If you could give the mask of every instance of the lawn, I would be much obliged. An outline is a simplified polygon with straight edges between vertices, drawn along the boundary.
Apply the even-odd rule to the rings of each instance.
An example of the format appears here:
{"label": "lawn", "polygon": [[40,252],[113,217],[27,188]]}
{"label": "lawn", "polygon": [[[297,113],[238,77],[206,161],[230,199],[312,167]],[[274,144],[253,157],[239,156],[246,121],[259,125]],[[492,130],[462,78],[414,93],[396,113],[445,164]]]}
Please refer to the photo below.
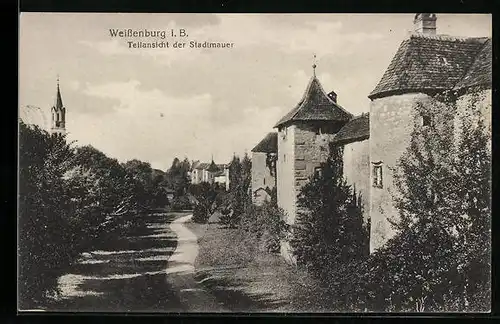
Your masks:
{"label": "lawn", "polygon": [[226,229],[214,221],[207,225],[189,224],[191,230],[195,232],[199,238],[200,249],[195,264],[197,281],[202,283],[228,310],[240,312],[321,312],[330,311],[322,304],[321,290],[317,283],[302,270],[286,263],[278,254],[274,254],[263,251],[249,234],[239,229]]}

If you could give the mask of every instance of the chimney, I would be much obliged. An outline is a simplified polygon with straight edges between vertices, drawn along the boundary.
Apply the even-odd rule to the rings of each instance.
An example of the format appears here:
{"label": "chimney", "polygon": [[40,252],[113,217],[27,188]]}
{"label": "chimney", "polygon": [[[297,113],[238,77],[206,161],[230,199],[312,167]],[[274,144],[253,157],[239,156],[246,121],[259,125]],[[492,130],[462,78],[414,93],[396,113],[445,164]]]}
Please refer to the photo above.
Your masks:
{"label": "chimney", "polygon": [[337,94],[333,91],[332,91],[327,95],[333,102],[337,103]]}
{"label": "chimney", "polygon": [[415,15],[414,22],[414,31],[417,33],[433,35],[437,34],[436,33],[436,21],[437,19],[436,14],[432,13],[419,13]]}

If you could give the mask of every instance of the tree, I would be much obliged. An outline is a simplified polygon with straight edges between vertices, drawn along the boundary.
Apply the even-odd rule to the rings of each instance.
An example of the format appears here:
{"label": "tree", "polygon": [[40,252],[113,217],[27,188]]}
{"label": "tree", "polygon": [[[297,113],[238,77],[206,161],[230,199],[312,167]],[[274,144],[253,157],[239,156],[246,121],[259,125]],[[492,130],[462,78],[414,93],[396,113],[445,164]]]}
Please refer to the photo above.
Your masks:
{"label": "tree", "polygon": [[330,157],[322,166],[321,174],[314,175],[309,182],[301,190],[298,197],[298,213],[296,222],[292,229],[292,237],[290,243],[298,264],[304,265],[318,276],[324,276],[330,274],[333,268],[366,254],[367,247],[366,233],[363,223],[361,204],[344,178],[342,171],[342,147],[332,147]]}
{"label": "tree", "polygon": [[[395,202],[400,214],[398,219],[392,223],[399,237],[413,237],[412,241],[400,243],[417,253],[411,254],[419,274],[426,282],[435,282],[434,286],[423,292],[422,298],[427,298],[428,307],[444,301],[435,300],[436,290],[459,302],[461,310],[471,306],[470,301],[476,299],[475,295],[489,289],[489,255],[491,210],[490,209],[491,179],[490,175],[491,155],[488,143],[488,137],[475,94],[464,109],[467,113],[458,117],[461,125],[460,129],[453,129],[452,123],[436,122],[430,127],[415,127],[408,148],[401,158],[395,170],[395,183],[397,190],[394,195]],[[457,111],[453,103],[439,101],[435,99],[426,104],[417,105],[417,111],[439,110],[437,117],[446,120],[453,120]],[[436,258],[436,254],[443,253],[451,249],[453,257]],[[434,242],[432,251],[422,248],[421,242]],[[485,306],[488,297],[483,294],[483,305],[476,304],[474,310]],[[457,132],[461,134],[458,140],[453,136]]]}
{"label": "tree", "polygon": [[188,159],[186,158],[182,162],[176,157],[173,161],[171,167],[167,170],[165,178],[166,185],[174,190],[177,197],[182,196],[186,193],[190,182],[189,176],[188,175],[191,168],[191,165]]}
{"label": "tree", "polygon": [[240,162],[240,157],[234,156],[229,167],[229,176],[230,180],[229,185],[229,192],[227,196],[226,206],[222,209],[222,215],[220,219],[221,223],[225,224],[231,227],[236,227],[239,223],[240,218],[248,207],[251,205],[250,187],[251,183],[251,160],[246,153],[244,157]]}
{"label": "tree", "polygon": [[19,130],[19,246],[19,299],[23,308],[33,307],[47,300],[47,296],[58,292],[57,287],[57,279],[61,272],[80,251],[76,246],[78,233],[69,232],[71,219],[67,213],[69,198],[65,195],[63,175],[71,168],[71,162],[74,152],[66,140],[64,135],[51,135],[37,127],[29,127],[20,121]]}

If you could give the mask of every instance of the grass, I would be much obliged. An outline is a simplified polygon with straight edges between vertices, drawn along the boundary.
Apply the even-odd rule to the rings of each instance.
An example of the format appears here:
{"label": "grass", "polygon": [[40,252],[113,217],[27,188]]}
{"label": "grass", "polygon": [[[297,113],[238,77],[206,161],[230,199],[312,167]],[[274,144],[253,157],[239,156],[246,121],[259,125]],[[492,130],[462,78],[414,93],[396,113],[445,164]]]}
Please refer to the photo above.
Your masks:
{"label": "grass", "polygon": [[259,248],[258,242],[252,235],[241,230],[224,228],[215,222],[211,222],[207,225],[192,224],[193,228],[204,226],[205,230],[197,229],[204,235],[199,238],[200,251],[195,263],[197,281],[201,282],[228,310],[240,312],[324,312],[329,310],[322,302],[322,288],[304,271],[286,263],[280,255],[266,252]]}

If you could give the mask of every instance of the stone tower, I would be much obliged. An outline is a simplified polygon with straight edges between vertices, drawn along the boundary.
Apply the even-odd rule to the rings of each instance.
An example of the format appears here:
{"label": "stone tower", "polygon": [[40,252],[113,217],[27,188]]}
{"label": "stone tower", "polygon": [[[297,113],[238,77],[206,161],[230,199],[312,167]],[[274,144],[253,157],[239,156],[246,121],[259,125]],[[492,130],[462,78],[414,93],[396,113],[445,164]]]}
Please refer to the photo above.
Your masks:
{"label": "stone tower", "polygon": [[66,110],[63,104],[61,95],[60,90],[59,81],[59,77],[57,80],[57,90],[55,102],[54,106],[52,106],[51,111],[51,133],[64,134],[66,133],[65,120],[66,114]]}
{"label": "stone tower", "polygon": [[[321,163],[325,162],[329,154],[329,144],[335,135],[353,116],[337,103],[337,96],[334,92],[326,93],[316,76],[315,71],[316,65],[313,65],[313,73],[302,99],[297,106],[282,118],[274,127],[278,129],[278,144],[276,168],[277,176],[277,196],[278,204],[286,213],[286,223],[291,225],[295,223],[297,211],[297,197],[302,187],[315,172],[319,172]],[[281,244],[281,253],[288,262],[294,263],[287,240],[283,240]]]}

